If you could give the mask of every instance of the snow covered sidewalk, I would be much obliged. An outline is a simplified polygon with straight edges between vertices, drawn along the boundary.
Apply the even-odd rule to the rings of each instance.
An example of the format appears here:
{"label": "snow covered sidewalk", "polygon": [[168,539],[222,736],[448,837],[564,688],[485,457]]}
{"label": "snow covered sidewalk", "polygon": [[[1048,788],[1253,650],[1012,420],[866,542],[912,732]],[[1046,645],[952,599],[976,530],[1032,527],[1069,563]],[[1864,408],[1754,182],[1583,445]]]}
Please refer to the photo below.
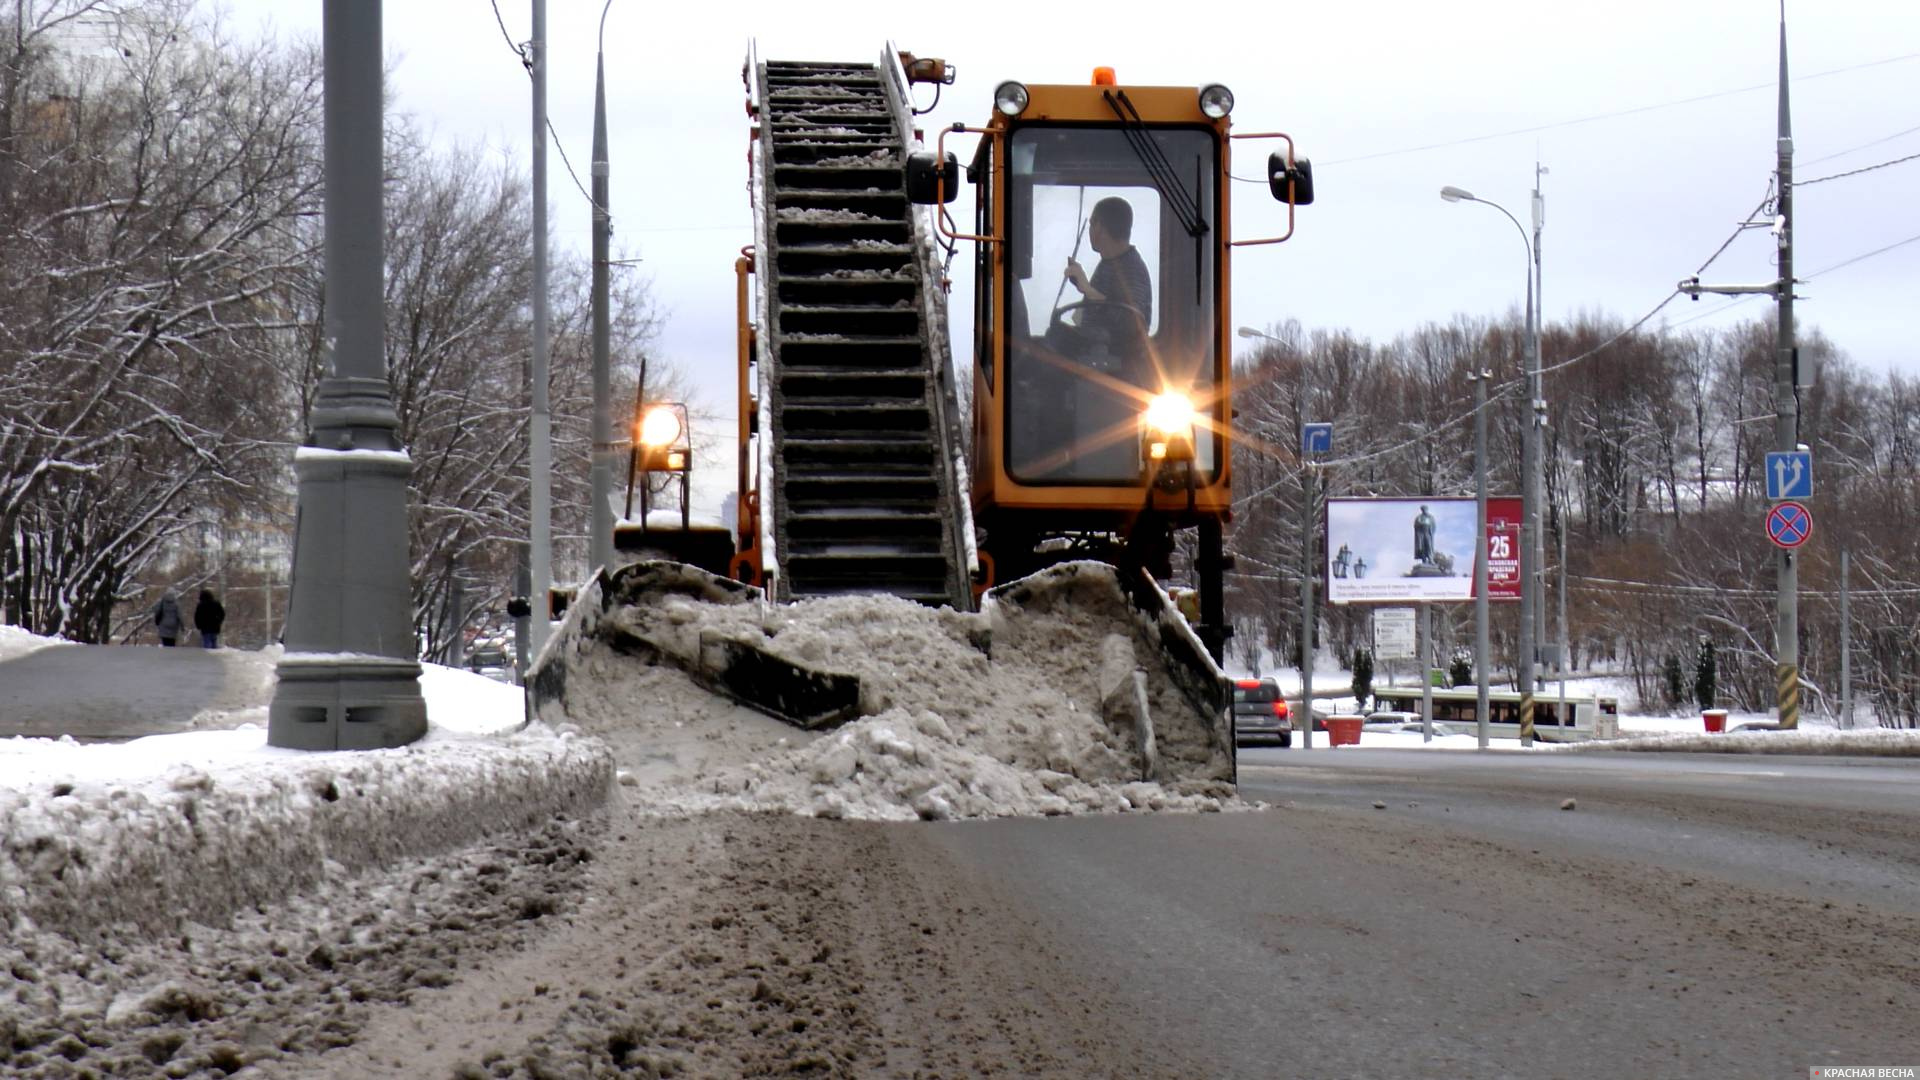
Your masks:
{"label": "snow covered sidewalk", "polygon": [[[428,666],[422,679],[432,726],[427,737],[407,747],[387,751],[314,753],[267,747],[264,705],[238,715],[238,728],[151,737],[122,744],[82,745],[69,740],[11,739],[0,743],[0,926],[83,933],[116,923],[160,930],[186,919],[208,920],[362,870],[462,846],[501,830],[533,828],[559,814],[583,811],[600,803],[612,786],[613,760],[605,744],[536,725],[519,731],[520,691],[469,673]],[[271,655],[255,654],[258,663],[271,667]]]}

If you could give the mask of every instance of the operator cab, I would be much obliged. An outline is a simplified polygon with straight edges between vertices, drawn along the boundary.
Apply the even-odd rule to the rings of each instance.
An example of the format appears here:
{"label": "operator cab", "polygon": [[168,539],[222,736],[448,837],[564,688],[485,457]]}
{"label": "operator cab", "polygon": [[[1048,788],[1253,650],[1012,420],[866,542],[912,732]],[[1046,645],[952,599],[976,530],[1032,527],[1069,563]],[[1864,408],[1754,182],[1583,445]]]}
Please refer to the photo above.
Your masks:
{"label": "operator cab", "polygon": [[973,230],[961,232],[943,205],[936,210],[945,235],[976,242],[971,474],[974,514],[990,583],[1020,576],[1061,558],[1097,557],[1166,577],[1174,531],[1201,526],[1198,560],[1204,638],[1216,655],[1225,635],[1218,597],[1223,566],[1218,536],[1231,508],[1228,264],[1231,246],[1280,240],[1230,240],[1229,161],[1233,139],[1284,139],[1286,149],[1269,158],[1269,187],[1286,206],[1290,236],[1293,207],[1311,201],[1311,172],[1286,135],[1230,135],[1232,96],[1224,87],[1122,87],[1104,67],[1089,85],[1000,85],[986,126],[943,130],[938,154],[915,154],[907,169],[908,197],[918,204],[945,204],[963,182],[957,159],[944,148],[948,135],[963,132],[982,136],[965,178],[976,190]]}

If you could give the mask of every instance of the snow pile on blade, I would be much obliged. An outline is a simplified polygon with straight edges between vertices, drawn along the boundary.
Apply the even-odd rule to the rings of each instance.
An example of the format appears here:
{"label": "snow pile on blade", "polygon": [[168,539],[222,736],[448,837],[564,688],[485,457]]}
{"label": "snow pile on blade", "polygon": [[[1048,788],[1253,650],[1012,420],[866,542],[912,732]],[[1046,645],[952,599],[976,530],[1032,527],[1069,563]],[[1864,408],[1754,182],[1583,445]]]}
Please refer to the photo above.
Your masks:
{"label": "snow pile on blade", "polygon": [[[958,613],[884,596],[843,597],[772,606],[736,586],[714,588],[683,566],[676,586],[622,591],[618,573],[589,587],[542,658],[535,683],[543,720],[579,725],[649,764],[624,777],[627,798],[649,813],[687,814],[718,810],[774,811],[861,819],[938,819],[1160,810],[1215,810],[1234,805],[1232,753],[1219,699],[1194,698],[1194,678],[1162,644],[1168,626],[1130,607],[1112,566],[1074,562],[996,590],[979,614]],[[857,679],[858,717],[828,732],[805,731],[746,708],[700,663],[720,645],[758,649],[822,678]]]}

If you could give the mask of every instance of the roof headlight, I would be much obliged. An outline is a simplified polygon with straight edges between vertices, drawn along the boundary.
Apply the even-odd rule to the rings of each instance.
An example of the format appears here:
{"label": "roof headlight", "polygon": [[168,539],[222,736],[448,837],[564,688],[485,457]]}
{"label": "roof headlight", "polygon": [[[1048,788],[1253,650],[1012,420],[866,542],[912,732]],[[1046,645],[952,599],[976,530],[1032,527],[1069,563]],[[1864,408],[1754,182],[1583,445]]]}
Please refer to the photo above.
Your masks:
{"label": "roof headlight", "polygon": [[994,92],[994,105],[999,112],[1009,117],[1017,117],[1028,107],[1029,95],[1027,88],[1021,82],[1009,80],[1000,84]]}
{"label": "roof headlight", "polygon": [[650,447],[663,447],[672,445],[678,440],[681,428],[680,421],[674,410],[668,407],[661,406],[650,409],[644,416],[640,428],[640,443]]}
{"label": "roof headlight", "polygon": [[1234,96],[1228,88],[1219,84],[1212,84],[1200,89],[1198,97],[1198,103],[1201,110],[1209,118],[1220,119],[1229,115],[1234,105]]}

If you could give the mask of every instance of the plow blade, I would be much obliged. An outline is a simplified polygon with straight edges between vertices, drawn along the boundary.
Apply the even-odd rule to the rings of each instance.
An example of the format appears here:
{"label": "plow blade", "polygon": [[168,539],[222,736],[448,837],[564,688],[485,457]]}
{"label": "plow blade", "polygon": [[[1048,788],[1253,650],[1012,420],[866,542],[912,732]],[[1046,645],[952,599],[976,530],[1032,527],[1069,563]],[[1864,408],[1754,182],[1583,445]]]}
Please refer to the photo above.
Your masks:
{"label": "plow blade", "polygon": [[[595,641],[644,663],[678,666],[707,689],[807,730],[835,726],[860,712],[860,683],[854,675],[826,670],[771,652],[750,616],[765,604],[761,590],[683,563],[657,560],[632,563],[600,574],[569,609],[567,619],[528,673],[537,716],[564,714],[569,696],[593,691],[579,684],[577,659]],[[693,604],[740,609],[734,625],[710,626],[714,620],[695,617]]]}
{"label": "plow blade", "polygon": [[[890,596],[843,597],[786,604],[769,603],[758,589],[679,563],[651,560],[604,572],[583,590],[529,674],[536,713],[549,723],[567,722],[570,710],[620,716],[663,706],[651,701],[610,701],[609,664],[673,665],[707,690],[804,729],[822,729],[891,710],[926,711],[965,720],[968,742],[1004,760],[1034,763],[1096,782],[1231,783],[1235,780],[1229,682],[1163,591],[1146,574],[1125,583],[1115,567],[1097,562],[1063,563],[989,591],[978,613],[931,609]],[[862,625],[900,628],[861,638]],[[967,686],[952,681],[963,670]]]}

